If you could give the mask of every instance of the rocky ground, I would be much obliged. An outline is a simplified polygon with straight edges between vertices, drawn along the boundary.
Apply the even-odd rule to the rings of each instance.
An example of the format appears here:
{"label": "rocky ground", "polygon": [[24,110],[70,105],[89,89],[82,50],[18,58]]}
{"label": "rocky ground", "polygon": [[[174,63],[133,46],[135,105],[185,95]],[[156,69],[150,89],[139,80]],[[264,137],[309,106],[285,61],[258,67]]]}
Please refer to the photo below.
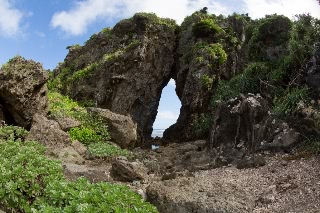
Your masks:
{"label": "rocky ground", "polygon": [[320,170],[319,157],[311,157],[292,160],[287,156],[278,155],[267,158],[267,165],[259,168],[240,170],[232,166],[219,168],[203,171],[198,171],[193,173],[193,177],[186,178],[180,177],[174,180],[153,183],[148,189],[148,194],[153,196],[156,202],[160,212],[193,212],[286,212],[320,212],[320,179],[319,174]]}
{"label": "rocky ground", "polygon": [[[205,155],[206,151],[199,149],[205,141],[198,141],[193,143],[173,144],[155,151],[138,149],[134,151],[141,157],[133,162],[122,159],[117,159],[107,162],[102,160],[88,161],[83,165],[64,164],[67,178],[73,179],[79,176],[86,176],[94,182],[103,181],[125,184],[139,193],[150,202],[157,206],[161,213],[175,212],[180,213],[193,212],[197,213],[214,212],[253,212],[257,213],[278,212],[319,212],[320,206],[320,157],[312,155],[307,152],[297,152],[293,154],[287,154],[281,153],[273,155],[266,153],[265,157],[266,165],[257,168],[237,169],[235,165],[228,165],[217,168],[204,167],[206,163],[194,164],[189,160],[190,167],[183,166],[182,161],[186,161],[186,156],[190,156],[190,152],[198,158]],[[118,174],[113,174],[112,169],[117,166]],[[203,167],[195,167],[200,165]]]}

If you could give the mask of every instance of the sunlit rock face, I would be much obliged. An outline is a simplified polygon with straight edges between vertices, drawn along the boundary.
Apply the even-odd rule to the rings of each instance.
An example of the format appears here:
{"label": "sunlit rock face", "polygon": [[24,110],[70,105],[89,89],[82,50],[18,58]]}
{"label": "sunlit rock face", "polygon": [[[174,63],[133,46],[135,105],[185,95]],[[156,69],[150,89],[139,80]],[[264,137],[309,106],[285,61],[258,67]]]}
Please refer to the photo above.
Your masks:
{"label": "sunlit rock face", "polygon": [[162,90],[173,76],[175,72],[176,31],[177,27],[174,21],[167,19],[162,19],[152,14],[141,13],[133,16],[132,18],[120,21],[113,29],[105,29],[99,33],[94,35],[88,40],[84,46],[76,45],[69,48],[69,53],[64,62],[54,72],[56,84],[61,83],[60,89],[62,93],[66,94],[79,101],[88,102],[97,107],[108,109],[119,114],[132,116],[133,121],[137,123],[140,141],[151,138],[152,128],[156,116]]}

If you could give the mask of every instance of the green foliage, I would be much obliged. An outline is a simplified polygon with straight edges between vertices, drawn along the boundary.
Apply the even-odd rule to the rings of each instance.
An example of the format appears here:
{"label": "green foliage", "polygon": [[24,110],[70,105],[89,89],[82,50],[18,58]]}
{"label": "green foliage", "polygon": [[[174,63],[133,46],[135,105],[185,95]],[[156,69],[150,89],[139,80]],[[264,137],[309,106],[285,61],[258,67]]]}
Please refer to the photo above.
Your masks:
{"label": "green foliage", "polygon": [[78,119],[82,119],[87,113],[85,109],[85,108],[80,107],[77,102],[73,101],[73,100],[66,96],[64,96],[57,92],[48,92],[49,106],[49,117],[57,119],[66,117],[70,117]]}
{"label": "green foliage", "polygon": [[205,47],[204,50],[209,54],[211,58],[214,63],[213,64],[221,65],[225,63],[227,59],[227,55],[225,51],[224,50],[222,45],[218,43],[214,44],[211,44]]}
{"label": "green foliage", "polygon": [[301,101],[304,102],[308,102],[310,101],[308,95],[308,89],[307,87],[303,87],[301,88],[295,88],[289,89],[281,96],[276,97],[274,101],[273,100],[274,104],[273,110],[276,115],[283,118],[290,116],[296,108],[298,103]]}
{"label": "green foliage", "polygon": [[1,160],[0,167],[0,203],[10,209],[20,209],[25,211],[23,212],[31,212],[31,206],[35,200],[43,195],[43,190],[52,182],[57,180],[59,181],[63,178],[61,165],[58,162],[48,159],[44,156],[45,148],[41,145],[35,142],[25,142],[10,140],[4,141],[0,141],[0,156]]}
{"label": "green foliage", "polygon": [[49,81],[48,81],[47,85],[49,90],[54,91],[60,91],[63,87],[65,84],[67,78],[68,80],[68,76],[70,76],[72,72],[70,68],[66,67],[65,67],[63,68],[62,68],[57,76],[54,76],[54,73],[51,72]]}
{"label": "green foliage", "polygon": [[49,109],[50,117],[57,119],[65,117],[70,117],[78,120],[81,122],[81,126],[72,128],[69,130],[69,134],[72,140],[77,140],[84,144],[88,146],[89,151],[93,157],[107,157],[107,158],[121,155],[128,156],[130,155],[130,152],[122,149],[109,143],[110,139],[110,136],[106,122],[101,117],[88,113],[85,108],[82,107],[76,102],[67,97],[55,92],[49,92],[48,96],[49,98]]}
{"label": "green foliage", "polygon": [[[81,178],[74,182],[67,181],[63,176],[62,167],[60,162],[46,158],[44,154],[45,148],[37,142],[24,142],[20,140],[12,140],[11,136],[6,136],[7,140],[0,140],[0,156],[1,160],[0,165],[0,205],[5,207],[9,212],[93,212],[115,212],[120,213],[125,212],[140,213],[154,213],[158,212],[156,208],[148,203],[144,202],[141,197],[126,186],[119,185],[102,182],[95,184],[91,184],[86,179]],[[16,132],[27,132],[17,127],[6,127],[0,127],[0,132],[4,133],[14,128]]]}
{"label": "green foliage", "polygon": [[193,35],[197,38],[202,38],[213,37],[217,37],[215,36],[224,32],[222,28],[212,19],[210,18],[206,18],[193,25],[193,30],[192,28]]}
{"label": "green foliage", "polygon": [[72,74],[67,80],[67,81],[72,82],[77,81],[83,78],[86,78],[87,77],[97,69],[99,65],[98,63],[93,63],[91,64],[90,64],[83,69],[77,71]]}
{"label": "green foliage", "polygon": [[108,62],[113,61],[117,59],[123,55],[124,53],[125,52],[121,49],[120,49],[116,51],[111,53],[108,53],[103,56],[103,62]]}
{"label": "green foliage", "polygon": [[231,80],[227,81],[221,80],[218,84],[218,88],[217,86],[216,92],[213,98],[213,105],[215,105],[215,102],[219,100],[224,101],[237,96],[242,93],[242,94],[251,93],[260,93],[260,86],[261,80],[267,80],[269,76],[270,70],[266,63],[260,62],[256,62],[258,63],[253,63],[249,64],[243,73],[232,78]]}
{"label": "green foliage", "polygon": [[203,87],[208,91],[210,91],[212,89],[214,78],[215,80],[215,76],[211,77],[208,75],[206,74],[202,76],[202,79],[201,77]]}
{"label": "green foliage", "polygon": [[273,47],[281,45],[286,48],[288,42],[290,37],[290,31],[292,27],[292,24],[289,18],[281,15],[267,15],[266,17],[257,21],[255,27],[252,31],[252,36],[249,41],[248,46],[248,55],[252,61],[266,61],[271,59],[267,57],[266,49],[269,47]]}
{"label": "green foliage", "polygon": [[10,140],[24,140],[28,133],[25,129],[20,127],[12,126],[5,125],[5,126],[0,127],[0,143],[1,141]]}
{"label": "green foliage", "polygon": [[308,14],[303,14],[305,15],[300,15],[296,16],[296,20],[293,24],[293,28],[290,35],[291,35],[289,46],[289,53],[288,57],[290,61],[287,67],[287,75],[293,75],[297,74],[302,66],[311,58],[313,51],[314,45],[320,42],[320,20],[312,17]]}
{"label": "green foliage", "polygon": [[155,13],[151,13],[139,12],[141,13],[136,13],[133,18],[142,18],[149,21],[148,22],[147,27],[151,28],[155,25],[161,25],[169,27],[171,29],[175,30],[177,27],[176,21],[172,19],[166,18],[162,18],[158,17]]}
{"label": "green foliage", "polygon": [[208,113],[202,113],[193,119],[193,123],[192,123],[194,134],[197,138],[206,138],[208,135],[210,127],[211,129],[212,123],[212,115]]}
{"label": "green foliage", "polygon": [[304,148],[309,151],[315,154],[320,154],[320,138],[318,137],[309,137],[309,136],[305,138],[304,143],[305,144]]}
{"label": "green foliage", "polygon": [[92,143],[95,143],[102,140],[102,139],[101,135],[96,134],[96,132],[91,128],[87,128],[83,126],[79,127],[76,127],[72,128],[69,130],[69,134],[72,139],[73,140],[77,140],[86,145],[88,145]]}
{"label": "green foliage", "polygon": [[128,157],[132,155],[132,153],[127,150],[119,148],[119,147],[112,145],[108,143],[98,142],[99,143],[95,143],[89,144],[88,149],[90,155],[94,157],[103,158],[111,158],[117,156],[126,156]]}

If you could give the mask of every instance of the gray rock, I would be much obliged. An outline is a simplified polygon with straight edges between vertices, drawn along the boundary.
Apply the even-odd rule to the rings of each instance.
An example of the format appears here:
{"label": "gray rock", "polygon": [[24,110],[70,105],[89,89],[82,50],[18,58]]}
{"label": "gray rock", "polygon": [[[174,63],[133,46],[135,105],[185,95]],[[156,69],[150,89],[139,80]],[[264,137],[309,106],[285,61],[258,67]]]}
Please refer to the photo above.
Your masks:
{"label": "gray rock", "polygon": [[242,160],[245,155],[259,151],[288,151],[294,147],[299,141],[299,134],[295,129],[290,128],[288,124],[279,120],[270,114],[267,101],[258,95],[250,95],[241,96],[219,104],[213,117],[214,124],[212,125],[210,136],[207,142],[207,146],[210,150],[214,149],[218,151],[217,155],[225,157],[227,163]]}
{"label": "gray rock", "polygon": [[85,162],[84,158],[80,156],[78,152],[71,146],[69,146],[61,149],[57,149],[53,151],[58,158],[60,160],[65,163],[82,164],[86,163]]}
{"label": "gray rock", "polygon": [[87,147],[78,141],[76,139],[74,142],[73,140],[71,144],[72,146],[81,156],[85,156],[87,153]]}
{"label": "gray rock", "polygon": [[20,56],[16,56],[0,69],[0,105],[4,108],[6,113],[7,123],[13,124],[27,128],[30,128],[33,116],[36,114],[47,115],[48,109],[47,88],[46,83],[48,79],[48,73],[43,69],[42,65],[31,60],[26,60]]}
{"label": "gray rock", "polygon": [[64,173],[67,179],[73,181],[79,178],[79,177],[83,177],[87,178],[90,182],[95,183],[103,181],[105,182],[109,182],[112,180],[109,175],[109,171],[108,173],[109,168],[103,167],[95,167],[88,165],[81,165],[70,163],[63,163]]}
{"label": "gray rock", "polygon": [[63,117],[65,118],[61,118],[57,119],[57,123],[58,122],[60,126],[63,131],[67,131],[71,129],[71,128],[78,127],[81,125],[81,122],[73,118],[67,117]]}
{"label": "gray rock", "polygon": [[108,129],[111,137],[111,140],[121,147],[122,148],[126,148],[133,147],[137,141],[137,124],[128,116],[118,114],[114,113],[107,109],[93,108],[88,108],[88,112],[92,113],[95,115],[97,115],[102,118],[106,121],[108,125]]}
{"label": "gray rock", "polygon": [[110,174],[115,180],[132,182],[133,181],[140,181],[144,180],[147,176],[147,168],[140,162],[130,162],[126,160],[121,158],[117,158],[112,162],[112,166]]}
{"label": "gray rock", "polygon": [[41,143],[47,147],[47,154],[49,154],[54,150],[63,148],[71,145],[71,140],[69,136],[66,132],[62,131],[59,124],[55,121],[51,120],[49,120],[44,116],[39,114],[35,114],[33,117],[32,126],[26,140],[33,140],[37,141]]}
{"label": "gray rock", "polygon": [[209,177],[200,176],[198,177],[179,177],[173,180],[168,180],[160,182],[154,182],[148,186],[146,192],[148,201],[155,205],[161,213],[187,213],[191,212],[193,213],[230,212],[239,213],[252,212],[255,205],[253,197],[240,187],[230,183],[226,184],[219,180],[215,180]]}

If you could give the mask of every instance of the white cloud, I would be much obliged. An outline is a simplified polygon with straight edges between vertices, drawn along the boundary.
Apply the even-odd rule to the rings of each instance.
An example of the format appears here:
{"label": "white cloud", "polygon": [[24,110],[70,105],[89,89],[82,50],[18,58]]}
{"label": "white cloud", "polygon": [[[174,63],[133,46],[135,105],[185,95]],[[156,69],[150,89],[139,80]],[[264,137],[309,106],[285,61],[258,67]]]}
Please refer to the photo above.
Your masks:
{"label": "white cloud", "polygon": [[178,119],[179,113],[176,113],[172,111],[159,111],[157,115],[157,121],[158,119],[161,120],[172,120],[176,121]]}
{"label": "white cloud", "polygon": [[21,28],[21,21],[24,15],[21,11],[15,8],[10,0],[0,0],[0,35],[7,37],[11,37],[16,35],[20,32]]}
{"label": "white cloud", "polygon": [[244,11],[249,13],[249,16],[253,18],[259,18],[263,17],[267,14],[273,14],[275,13],[284,15],[290,18],[297,14],[309,13],[313,16],[319,18],[320,18],[320,7],[318,1],[314,0],[243,0],[243,1],[245,5]]}
{"label": "white cloud", "polygon": [[153,12],[162,17],[166,17],[174,19],[179,23],[181,23],[185,16],[189,15],[195,11],[207,6],[210,13],[225,14],[232,13],[228,8],[214,0],[85,0],[83,1],[77,1],[69,11],[61,11],[54,14],[51,21],[51,26],[54,28],[58,28],[69,35],[79,35],[84,34],[87,30],[88,26],[98,20],[104,19],[125,18],[132,16],[135,12]]}

